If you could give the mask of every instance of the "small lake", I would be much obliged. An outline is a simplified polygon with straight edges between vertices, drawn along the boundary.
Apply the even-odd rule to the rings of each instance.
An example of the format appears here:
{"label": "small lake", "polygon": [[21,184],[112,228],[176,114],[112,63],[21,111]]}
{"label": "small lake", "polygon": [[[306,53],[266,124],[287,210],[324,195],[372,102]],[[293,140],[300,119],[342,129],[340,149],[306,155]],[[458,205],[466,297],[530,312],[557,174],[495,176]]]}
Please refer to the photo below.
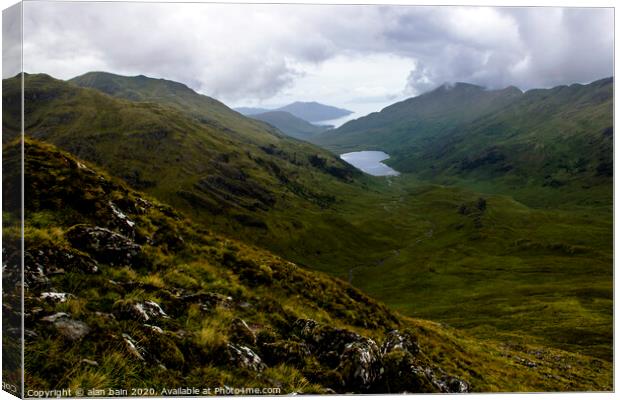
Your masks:
{"label": "small lake", "polygon": [[364,172],[374,176],[398,176],[400,173],[380,161],[387,160],[390,156],[386,153],[381,151],[359,151],[357,152],[353,152],[341,154],[340,158]]}

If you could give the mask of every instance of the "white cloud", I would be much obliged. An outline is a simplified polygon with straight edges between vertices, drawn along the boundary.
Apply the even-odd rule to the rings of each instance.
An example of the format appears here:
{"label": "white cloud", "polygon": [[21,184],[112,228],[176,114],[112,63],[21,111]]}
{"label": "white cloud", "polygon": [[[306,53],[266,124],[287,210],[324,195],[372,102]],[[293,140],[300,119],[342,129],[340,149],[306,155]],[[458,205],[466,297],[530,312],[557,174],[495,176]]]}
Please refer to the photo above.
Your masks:
{"label": "white cloud", "polygon": [[202,92],[232,103],[275,103],[291,99],[352,103],[417,94],[447,81],[466,81],[490,87],[501,87],[513,84],[525,89],[575,82],[586,82],[613,74],[613,9],[505,8],[393,6],[260,5],[152,3],[94,3],[26,2],[25,7],[25,69],[29,72],[44,72],[65,79],[93,70],[102,70],[131,75],[141,74],[181,81]]}

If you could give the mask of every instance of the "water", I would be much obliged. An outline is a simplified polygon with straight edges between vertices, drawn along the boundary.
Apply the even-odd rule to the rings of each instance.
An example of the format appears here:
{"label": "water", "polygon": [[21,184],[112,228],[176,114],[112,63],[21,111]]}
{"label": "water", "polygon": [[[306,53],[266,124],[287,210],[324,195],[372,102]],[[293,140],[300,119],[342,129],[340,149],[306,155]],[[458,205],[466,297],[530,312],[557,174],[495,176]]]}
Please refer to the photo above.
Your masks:
{"label": "water", "polygon": [[359,151],[357,152],[353,152],[341,154],[340,158],[364,172],[374,176],[395,176],[400,175],[400,173],[380,161],[387,160],[390,156],[386,153],[381,151]]}

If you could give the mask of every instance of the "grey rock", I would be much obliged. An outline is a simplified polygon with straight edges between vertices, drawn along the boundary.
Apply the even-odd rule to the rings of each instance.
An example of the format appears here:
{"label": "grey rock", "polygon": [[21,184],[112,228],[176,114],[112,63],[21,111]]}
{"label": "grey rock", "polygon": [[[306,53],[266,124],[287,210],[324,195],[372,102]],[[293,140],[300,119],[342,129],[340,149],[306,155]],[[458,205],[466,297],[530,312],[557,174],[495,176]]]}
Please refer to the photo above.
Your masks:
{"label": "grey rock", "polygon": [[42,292],[40,298],[47,301],[54,303],[63,303],[67,301],[69,299],[74,297],[76,297],[69,293],[59,292]]}
{"label": "grey rock", "polygon": [[105,228],[93,226],[81,225],[76,225],[66,232],[66,236],[70,243],[77,248],[90,254],[98,261],[115,265],[130,265],[141,252],[141,247],[131,239],[125,236]]}
{"label": "grey rock", "polygon": [[265,364],[263,363],[261,358],[250,348],[245,346],[239,345],[227,344],[227,350],[229,361],[239,367],[259,372],[265,368]]}
{"label": "grey rock", "polygon": [[145,361],[144,354],[145,356],[146,350],[141,347],[137,345],[137,343],[130,335],[123,333],[122,336],[129,352],[131,354],[139,360],[141,361]]}
{"label": "grey rock", "polygon": [[152,301],[148,300],[143,302],[131,301],[122,301],[116,304],[113,308],[114,315],[119,319],[129,319],[136,320],[140,322],[146,322],[169,318],[160,305]]}
{"label": "grey rock", "polygon": [[384,355],[392,351],[397,350],[402,350],[408,352],[413,355],[417,355],[419,351],[419,347],[415,340],[409,333],[405,332],[401,332],[397,330],[391,330],[386,336],[383,344],[381,347],[381,354]]}

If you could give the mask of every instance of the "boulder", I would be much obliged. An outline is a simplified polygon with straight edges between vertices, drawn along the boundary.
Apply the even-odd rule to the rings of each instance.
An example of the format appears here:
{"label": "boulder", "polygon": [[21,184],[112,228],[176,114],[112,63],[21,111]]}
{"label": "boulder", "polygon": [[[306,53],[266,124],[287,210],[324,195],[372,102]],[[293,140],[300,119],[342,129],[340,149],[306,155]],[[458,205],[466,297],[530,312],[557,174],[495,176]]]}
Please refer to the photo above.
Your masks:
{"label": "boulder", "polygon": [[436,386],[432,379],[432,371],[419,364],[413,355],[409,352],[402,349],[396,349],[389,352],[383,356],[383,365],[384,371],[377,389],[382,392],[389,393],[401,393],[405,392],[412,393],[428,393],[437,392]]}
{"label": "boulder", "polygon": [[130,335],[123,333],[122,336],[129,352],[132,355],[136,358],[141,361],[145,361],[144,355],[146,352],[142,347],[138,346],[136,342]]}
{"label": "boulder", "polygon": [[227,352],[228,358],[230,362],[238,367],[255,371],[260,372],[266,367],[262,360],[253,350],[248,347],[240,345],[228,344],[227,347]]}
{"label": "boulder", "polygon": [[77,272],[90,274],[98,272],[98,265],[92,258],[84,254],[81,254],[72,249],[68,249],[48,247],[41,247],[34,249],[30,249],[24,252],[24,278],[27,285],[33,288],[43,288],[49,286],[49,280],[48,276],[56,274],[62,274],[67,270]]}
{"label": "boulder", "polygon": [[74,297],[76,297],[69,293],[59,292],[42,292],[40,296],[41,299],[52,303],[63,303],[67,301],[69,299]]}
{"label": "boulder", "polygon": [[408,352],[413,355],[419,354],[419,347],[417,343],[411,334],[407,332],[401,332],[397,330],[392,330],[387,334],[381,347],[381,354],[385,355],[390,352],[396,350],[402,350]]}
{"label": "boulder", "polygon": [[358,392],[367,392],[381,376],[382,367],[381,352],[374,340],[364,337],[354,332],[344,329],[340,329],[317,323],[316,321],[307,319],[299,319],[293,325],[293,332],[308,345],[313,355],[323,364],[327,367],[336,369],[344,380],[344,390]]}
{"label": "boulder", "polygon": [[80,340],[90,332],[90,328],[83,322],[71,319],[69,314],[62,312],[61,312],[42,318],[40,321],[52,323],[58,332],[65,338],[71,341]]}
{"label": "boulder", "polygon": [[340,362],[337,369],[345,380],[345,389],[357,392],[367,392],[381,376],[382,372],[382,362],[379,349],[375,342],[371,339],[366,338],[362,338],[346,345],[344,350],[340,357]]}
{"label": "boulder", "polygon": [[112,219],[108,222],[108,226],[113,229],[121,233],[125,236],[131,239],[135,239],[135,222],[129,219],[125,213],[116,205],[112,202],[109,202],[108,204],[110,208]]}
{"label": "boulder", "polygon": [[466,381],[456,377],[445,374],[442,370],[441,375],[438,379],[433,375],[432,379],[434,384],[441,392],[446,393],[466,393],[470,392],[470,384]]}
{"label": "boulder", "polygon": [[83,225],[76,225],[67,231],[65,235],[71,244],[77,248],[90,254],[98,261],[115,265],[131,265],[134,260],[141,254],[141,247],[128,237],[114,232],[106,228]]}
{"label": "boulder", "polygon": [[182,303],[189,304],[200,304],[202,311],[209,311],[214,309],[219,306],[225,308],[232,308],[233,304],[233,298],[219,293],[208,292],[204,293],[196,293],[183,296],[180,299]]}
{"label": "boulder", "polygon": [[155,321],[169,318],[160,305],[155,302],[149,300],[141,302],[130,300],[118,300],[113,307],[113,312],[116,318],[123,320],[135,320],[143,323],[151,321]]}

